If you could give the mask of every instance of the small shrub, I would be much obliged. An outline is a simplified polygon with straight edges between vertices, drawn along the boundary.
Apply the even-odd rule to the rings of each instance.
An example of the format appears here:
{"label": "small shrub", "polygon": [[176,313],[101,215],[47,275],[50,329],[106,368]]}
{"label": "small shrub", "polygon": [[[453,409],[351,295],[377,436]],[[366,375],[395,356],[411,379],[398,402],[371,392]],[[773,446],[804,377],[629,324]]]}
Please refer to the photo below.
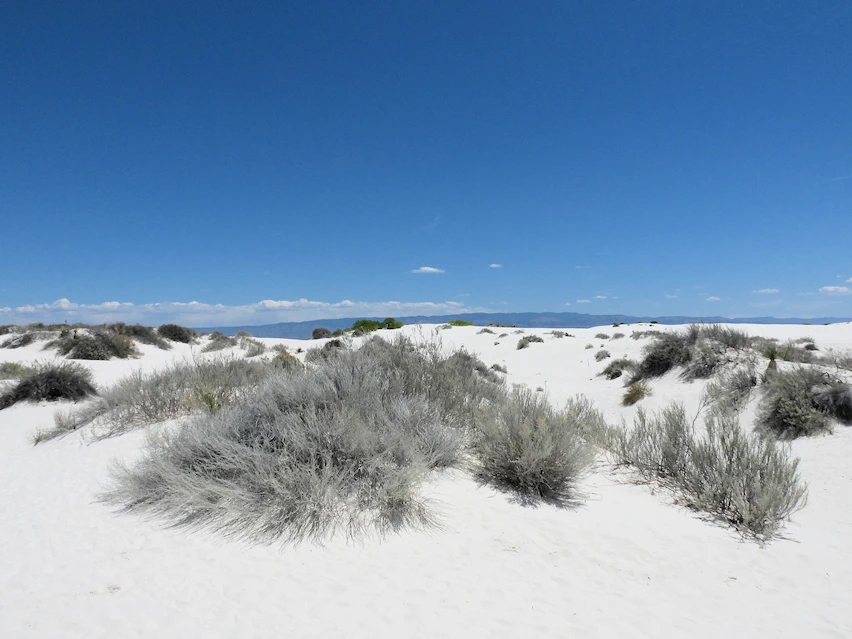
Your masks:
{"label": "small shrub", "polygon": [[460,327],[467,326],[473,326],[475,325],[471,322],[465,320],[459,319],[454,319],[447,322],[452,326],[456,326]]}
{"label": "small shrub", "polygon": [[347,346],[343,340],[334,338],[330,340],[321,348],[313,348],[308,350],[306,354],[305,361],[308,363],[316,363],[325,360],[341,351],[346,350]]}
{"label": "small shrub", "polygon": [[281,349],[275,349],[276,353],[272,358],[271,363],[274,367],[284,369],[296,369],[303,368],[303,363],[285,348]]}
{"label": "small shrub", "polygon": [[133,341],[130,337],[101,329],[97,329],[87,334],[75,332],[67,334],[47,344],[45,348],[55,348],[60,355],[65,356],[69,359],[88,360],[109,360],[115,358],[125,359],[139,354]]}
{"label": "small shrub", "polygon": [[82,365],[69,362],[64,362],[57,364],[47,364],[37,366],[34,371],[22,379],[14,386],[0,396],[0,411],[22,401],[56,401],[66,399],[76,401],[82,400],[97,393],[96,389],[92,382],[92,376],[90,371]]}
{"label": "small shrub", "polygon": [[707,339],[700,339],[690,351],[687,362],[685,362],[682,377],[687,380],[706,379],[712,376],[725,361],[723,347],[718,342],[714,342]]}
{"label": "small shrub", "polygon": [[806,343],[803,348],[807,351],[817,351],[819,350],[817,346],[813,343]]}
{"label": "small shrub", "polygon": [[611,356],[608,350],[603,349],[598,351],[595,355],[595,360],[599,362],[610,357],[612,357]]}
{"label": "small shrub", "polygon": [[498,339],[500,339],[504,338],[508,336],[508,333],[503,333],[498,336]]}
{"label": "small shrub", "polygon": [[335,337],[335,338],[344,336],[345,335],[345,331],[339,328],[332,332],[331,337]]}
{"label": "small shrub", "polygon": [[236,338],[252,338],[253,336],[249,331],[241,330],[242,331],[238,331],[235,335]]}
{"label": "small shrub", "polygon": [[616,379],[622,376],[625,370],[626,371],[632,370],[635,365],[635,361],[625,358],[619,358],[621,359],[616,359],[610,362],[600,374],[610,380]]}
{"label": "small shrub", "polygon": [[215,352],[223,350],[227,348],[232,348],[238,346],[238,341],[236,338],[232,338],[219,332],[215,332],[210,335],[210,340],[201,350],[206,353],[209,352]]}
{"label": "small shrub", "polygon": [[759,405],[756,423],[758,427],[779,437],[787,439],[828,432],[830,428],[830,414],[816,404],[814,395],[827,386],[834,386],[837,382],[819,370],[811,367],[800,367],[787,371],[777,370],[773,376],[767,378],[762,399]]}
{"label": "small shrub", "polygon": [[657,336],[663,333],[661,331],[653,330],[644,330],[640,331],[633,331],[631,334],[631,338],[635,340],[648,338]]}
{"label": "small shrub", "polygon": [[162,337],[171,341],[189,344],[192,343],[197,334],[195,331],[189,328],[174,324],[163,324],[157,330],[158,334]]}
{"label": "small shrub", "polygon": [[587,343],[585,347],[586,350],[593,349],[594,347],[594,345],[590,343]]}
{"label": "small shrub", "polygon": [[706,388],[707,397],[713,404],[730,409],[736,412],[742,410],[758,383],[758,377],[753,366],[745,367],[723,373],[719,378],[709,383]]}
{"label": "small shrub", "polygon": [[811,350],[806,349],[797,345],[791,340],[779,346],[777,353],[777,359],[795,363],[809,363],[814,362],[816,358]]}
{"label": "small shrub", "polygon": [[34,369],[28,366],[15,362],[4,362],[0,364],[0,380],[10,380],[22,378],[34,372]]}
{"label": "small shrub", "polygon": [[651,391],[647,384],[641,381],[637,381],[630,384],[623,395],[622,400],[622,405],[627,406],[633,405],[652,394]]}
{"label": "small shrub", "polygon": [[506,367],[496,363],[491,366],[492,371],[493,370],[504,374],[508,374],[508,371]]}
{"label": "small shrub", "polygon": [[596,339],[607,340],[611,338],[608,334],[604,333],[600,332],[602,333],[597,333],[595,336]]}
{"label": "small shrub", "polygon": [[639,362],[634,372],[634,381],[652,378],[661,376],[677,366],[682,366],[688,363],[691,357],[691,348],[696,342],[698,338],[697,330],[690,330],[686,332],[673,332],[661,333],[654,336],[654,341],[645,347],[643,359]]}
{"label": "small shrub", "polygon": [[752,343],[752,339],[746,332],[729,326],[725,326],[717,324],[712,324],[701,326],[699,330],[702,337],[717,342],[727,348],[742,350],[749,348]]}
{"label": "small shrub", "polygon": [[546,397],[523,389],[515,389],[507,400],[492,408],[479,424],[472,443],[476,464],[476,473],[482,480],[509,488],[525,498],[552,500],[562,502],[576,498],[576,483],[592,462],[593,454],[581,437],[583,425],[580,421],[585,417],[576,404],[563,411],[555,410]]}
{"label": "small shrub", "polygon": [[266,346],[261,342],[252,338],[241,338],[240,343],[241,348],[246,351],[246,357],[249,358],[255,357],[264,354],[266,351]]}
{"label": "small shrub", "polygon": [[169,350],[172,346],[165,340],[151,327],[138,324],[130,325],[119,322],[114,324],[105,326],[104,328],[117,334],[123,335],[141,343],[154,346],[163,350]]}
{"label": "small shrub", "polygon": [[32,333],[24,333],[7,339],[0,344],[0,348],[15,349],[27,346],[35,342],[37,337]]}
{"label": "small shrub", "polygon": [[618,332],[614,334],[613,334],[611,338],[612,340],[616,340],[621,339],[625,337],[625,334],[623,333]]}
{"label": "small shrub", "polygon": [[476,333],[479,334],[494,334],[496,333],[488,328],[482,328],[481,330]]}
{"label": "small shrub", "polygon": [[312,330],[311,339],[322,339],[329,338],[333,335],[329,329],[323,327],[319,327]]}
{"label": "small shrub", "polygon": [[524,337],[520,339],[517,345],[517,350],[528,348],[531,343],[543,343],[544,341],[541,337],[534,335],[530,335]]}

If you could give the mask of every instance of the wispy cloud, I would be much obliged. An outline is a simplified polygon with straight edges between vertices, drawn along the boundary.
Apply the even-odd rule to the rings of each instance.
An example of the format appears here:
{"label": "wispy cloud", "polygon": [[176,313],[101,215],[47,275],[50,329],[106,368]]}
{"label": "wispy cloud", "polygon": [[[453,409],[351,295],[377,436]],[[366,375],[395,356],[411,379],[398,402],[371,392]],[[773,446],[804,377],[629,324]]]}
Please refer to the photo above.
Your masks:
{"label": "wispy cloud", "polygon": [[710,296],[706,298],[707,303],[708,302],[711,302],[720,301],[720,298],[716,296]]}
{"label": "wispy cloud", "polygon": [[602,300],[607,299],[607,297],[603,295],[597,295],[593,298],[597,300]]}
{"label": "wispy cloud", "polygon": [[846,283],[852,283],[852,278],[850,278],[846,280]]}
{"label": "wispy cloud", "polygon": [[418,274],[441,274],[446,272],[442,269],[428,266],[423,266],[418,268],[411,271],[411,273]]}
{"label": "wispy cloud", "polygon": [[591,303],[591,300],[587,299],[577,299],[576,302],[580,304],[586,304]]}
{"label": "wispy cloud", "polygon": [[758,294],[776,294],[780,292],[780,290],[775,288],[763,288],[765,289],[754,290],[753,293]]}
{"label": "wispy cloud", "polygon": [[574,269],[583,270],[591,268],[587,265],[575,265]]}
{"label": "wispy cloud", "polygon": [[572,306],[572,303],[571,302],[567,302],[566,301],[565,306]]}
{"label": "wispy cloud", "polygon": [[666,294],[665,297],[669,299],[673,299],[678,298],[678,295],[674,294]]}
{"label": "wispy cloud", "polygon": [[496,263],[491,263],[493,264],[489,264],[489,268],[496,269],[502,268],[502,264]]}
{"label": "wispy cloud", "polygon": [[852,179],[852,174],[848,175],[829,179],[828,178],[827,182],[832,182],[843,181],[847,180]]}
{"label": "wispy cloud", "polygon": [[825,286],[819,289],[819,293],[825,295],[845,295],[852,294],[852,290],[848,287],[844,286]]}
{"label": "wispy cloud", "polygon": [[434,315],[488,310],[481,308],[467,307],[460,301],[430,302],[411,302],[389,301],[369,302],[345,300],[337,302],[326,302],[303,299],[293,300],[263,300],[254,304],[238,305],[210,304],[196,301],[186,302],[164,302],[139,304],[113,301],[96,304],[79,304],[63,298],[51,303],[25,305],[16,307],[0,307],[0,323],[26,323],[40,321],[54,323],[64,322],[111,323],[119,321],[156,325],[172,322],[195,326],[256,325],[281,322],[348,317],[377,317],[415,315]]}

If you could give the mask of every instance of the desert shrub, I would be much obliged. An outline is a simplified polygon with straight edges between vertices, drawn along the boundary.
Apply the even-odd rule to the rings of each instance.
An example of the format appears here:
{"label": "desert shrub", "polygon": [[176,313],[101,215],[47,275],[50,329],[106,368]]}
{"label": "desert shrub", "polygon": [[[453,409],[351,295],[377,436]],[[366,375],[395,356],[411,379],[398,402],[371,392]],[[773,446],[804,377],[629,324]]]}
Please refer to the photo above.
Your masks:
{"label": "desert shrub", "polygon": [[639,331],[633,331],[631,334],[631,338],[635,340],[654,337],[663,333],[661,331],[653,330],[641,330]]}
{"label": "desert shrub", "polygon": [[627,406],[633,405],[652,394],[650,388],[645,382],[637,381],[629,384],[622,397],[622,405]]}
{"label": "desert shrub", "polygon": [[584,347],[586,350],[593,349],[594,347],[594,345],[590,343],[589,343]]}
{"label": "desert shrub", "polygon": [[517,350],[528,348],[531,343],[543,343],[544,341],[541,337],[534,335],[530,335],[524,337],[520,339],[517,345]]}
{"label": "desert shrub", "polygon": [[56,401],[65,399],[79,401],[97,393],[96,389],[92,382],[92,376],[90,371],[82,365],[69,362],[64,362],[57,364],[47,364],[37,365],[34,371],[24,377],[10,389],[0,395],[0,411],[22,401]]}
{"label": "desert shrub", "polygon": [[36,341],[36,336],[34,333],[28,332],[7,339],[0,344],[0,348],[16,349],[30,345]]}
{"label": "desert shrub", "polygon": [[311,339],[322,339],[329,338],[333,335],[329,329],[323,327],[319,327],[312,330]]}
{"label": "desert shrub", "polygon": [[345,331],[343,329],[339,328],[332,332],[331,337],[335,337],[335,338],[344,336],[345,335]]}
{"label": "desert shrub", "polygon": [[610,380],[616,379],[622,376],[624,372],[632,370],[635,365],[635,361],[625,358],[620,358],[611,361],[600,374]]}
{"label": "desert shrub", "polygon": [[508,333],[503,333],[499,335],[498,336],[499,340],[500,339],[504,338],[508,336]]}
{"label": "desert shrub", "polygon": [[789,370],[779,370],[766,380],[763,396],[759,405],[756,426],[781,438],[792,438],[826,432],[830,429],[830,414],[815,403],[815,396],[827,386],[833,387],[840,383],[818,369],[810,367],[799,367]]}
{"label": "desert shrub", "polygon": [[242,330],[237,332],[234,336],[234,337],[239,338],[252,338],[253,336],[250,332],[245,330]]}
{"label": "desert shrub", "polygon": [[340,529],[352,537],[372,528],[384,531],[431,523],[432,517],[417,489],[432,469],[456,463],[461,439],[443,425],[433,408],[422,397],[407,397],[387,392],[394,372],[377,366],[373,360],[349,353],[347,357],[329,360],[300,376],[273,377],[251,397],[220,413],[195,418],[177,430],[150,439],[143,459],[134,466],[119,468],[105,500],[131,511],[151,512],[182,524],[194,524],[261,541],[319,539]]}
{"label": "desert shrub", "polygon": [[815,343],[805,343],[803,347],[806,351],[817,351],[819,350]]}
{"label": "desert shrub", "polygon": [[491,408],[488,418],[481,421],[473,437],[472,447],[475,459],[476,475],[485,481],[510,488],[526,498],[553,500],[561,502],[575,498],[577,481],[590,465],[593,455],[581,436],[583,426],[577,422],[585,416],[574,405],[561,411],[554,408],[544,395],[538,395],[525,389],[515,389],[507,400]]}
{"label": "desert shrub", "polygon": [[316,363],[325,360],[343,350],[348,348],[346,343],[340,339],[334,338],[327,342],[320,348],[314,348],[310,349],[306,352],[305,361],[308,363]]}
{"label": "desert shrub", "polygon": [[438,326],[438,330],[448,330],[452,328],[452,325],[448,324],[443,324]]}
{"label": "desert shrub", "polygon": [[302,368],[303,364],[292,354],[285,348],[275,348],[275,354],[271,360],[271,364],[275,367],[285,369],[296,368],[294,369]]}
{"label": "desert shrub", "polygon": [[189,344],[192,343],[197,334],[195,331],[189,328],[174,324],[163,324],[157,330],[158,334],[162,337],[171,341]]}
{"label": "desert shrub", "polygon": [[507,368],[504,366],[494,363],[491,367],[492,370],[505,374],[509,373],[508,372]]}
{"label": "desert shrub", "polygon": [[711,377],[726,361],[724,350],[725,347],[716,342],[701,338],[693,347],[690,351],[687,362],[685,362],[682,377],[687,380],[704,379]]}
{"label": "desert shrub", "polygon": [[20,332],[20,327],[11,323],[10,325],[0,325],[0,335],[7,335],[11,333],[15,333]]}
{"label": "desert shrub", "polygon": [[55,348],[59,354],[69,359],[88,360],[108,360],[114,358],[124,359],[137,356],[139,353],[132,339],[125,335],[102,329],[97,329],[87,333],[70,332],[48,343],[45,348]]}
{"label": "desert shrub", "polygon": [[155,346],[163,350],[169,350],[172,346],[157,333],[155,329],[151,327],[138,324],[128,325],[120,322],[110,325],[105,325],[105,329],[113,332],[119,335],[123,335],[144,344]]}
{"label": "desert shrub", "polygon": [[610,357],[611,357],[611,355],[608,350],[603,349],[598,351],[595,355],[595,360],[599,362]]}
{"label": "desert shrub", "polygon": [[611,338],[613,340],[621,339],[625,337],[625,335],[624,333],[616,332],[618,333],[614,333]]}
{"label": "desert shrub", "polygon": [[743,409],[758,384],[758,377],[753,366],[723,372],[717,379],[710,382],[705,389],[709,400],[715,405],[726,407],[737,412]]}
{"label": "desert shrub", "polygon": [[778,346],[776,359],[796,363],[809,363],[814,362],[816,358],[812,351],[802,347],[790,340]]}
{"label": "desert shrub", "polygon": [[2,362],[0,365],[0,380],[10,380],[22,378],[34,372],[32,368],[17,362]]}
{"label": "desert shrub", "polygon": [[608,334],[604,333],[600,332],[602,333],[597,333],[595,336],[596,339],[607,340],[611,338]]}
{"label": "desert shrub", "polygon": [[489,323],[488,325],[489,327],[508,328],[519,328],[515,325],[506,324],[498,323]]}
{"label": "desert shrub", "polygon": [[647,480],[659,480],[682,495],[689,506],[711,514],[731,524],[744,533],[761,538],[769,538],[787,518],[805,505],[807,491],[798,474],[798,460],[791,458],[788,448],[776,446],[774,442],[755,433],[747,435],[741,429],[735,413],[728,411],[712,411],[705,420],[705,437],[697,437],[681,405],[674,404],[667,407],[659,414],[649,418],[641,409],[636,416],[632,432],[628,433],[623,429],[610,429],[611,450],[620,462],[633,466]]}
{"label": "desert shrub", "polygon": [[729,326],[725,326],[718,324],[705,325],[700,327],[700,334],[707,339],[717,342],[727,348],[732,348],[738,350],[743,350],[749,348],[752,342],[752,338],[744,331]]}
{"label": "desert shrub", "polygon": [[473,326],[475,325],[471,322],[465,320],[459,319],[454,319],[447,322],[452,326],[456,326],[460,327],[465,326]]}
{"label": "desert shrub", "polygon": [[240,338],[240,342],[239,344],[242,349],[246,351],[246,357],[249,358],[255,357],[264,354],[266,351],[266,346],[261,342],[255,339],[248,337]]}
{"label": "desert shrub", "polygon": [[852,424],[852,386],[835,379],[827,378],[822,384],[814,386],[810,390],[811,399],[815,407],[845,424]]}
{"label": "desert shrub", "polygon": [[794,343],[799,344],[811,343],[815,343],[815,339],[813,337],[807,336],[802,336],[804,337],[797,338],[793,341]]}
{"label": "desert shrub", "polygon": [[237,347],[238,341],[236,338],[232,338],[220,332],[214,332],[209,336],[210,338],[209,342],[201,349],[204,353],[220,351],[227,348]]}
{"label": "desert shrub", "polygon": [[477,332],[477,334],[494,334],[496,333],[488,328],[484,328]]}
{"label": "desert shrub", "polygon": [[97,438],[111,437],[152,424],[186,415],[199,410],[216,410],[232,403],[270,375],[270,368],[268,364],[240,359],[221,358],[177,363],[147,374],[137,370],[102,392],[91,405],[81,407],[68,413],[58,413],[55,417],[55,428],[50,431],[46,438],[56,437],[91,424]]}
{"label": "desert shrub", "polygon": [[654,341],[645,346],[642,360],[638,363],[632,380],[637,381],[661,376],[678,366],[682,366],[688,363],[691,357],[691,350],[698,339],[697,327],[691,327],[686,332],[668,332],[654,335]]}
{"label": "desert shrub", "polygon": [[843,370],[852,371],[852,351],[841,351],[829,349],[822,359],[825,364],[835,367],[838,371]]}

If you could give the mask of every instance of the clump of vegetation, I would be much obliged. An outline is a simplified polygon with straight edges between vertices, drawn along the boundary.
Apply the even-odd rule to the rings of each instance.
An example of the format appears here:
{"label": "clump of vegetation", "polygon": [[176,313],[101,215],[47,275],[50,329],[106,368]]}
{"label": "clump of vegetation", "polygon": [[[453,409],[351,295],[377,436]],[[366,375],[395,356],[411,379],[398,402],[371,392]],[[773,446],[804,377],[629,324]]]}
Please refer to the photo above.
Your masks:
{"label": "clump of vegetation", "polygon": [[0,395],[0,410],[7,408],[19,402],[26,401],[48,401],[69,400],[78,401],[96,394],[97,390],[93,384],[91,372],[80,364],[67,362],[37,365],[33,371],[24,377],[10,389]]}
{"label": "clump of vegetation", "polygon": [[496,363],[491,366],[492,371],[493,370],[504,374],[508,374],[508,371],[506,367]]}
{"label": "clump of vegetation", "polygon": [[93,330],[88,333],[78,332],[75,328],[74,332],[66,332],[58,338],[48,343],[44,348],[55,348],[59,354],[69,359],[88,360],[109,360],[113,358],[124,359],[140,355],[133,341],[129,336],[102,329]]}
{"label": "clump of vegetation", "polygon": [[495,332],[486,327],[477,332],[477,334],[495,334]]}
{"label": "clump of vegetation", "polygon": [[659,415],[649,417],[641,408],[636,417],[632,431],[628,433],[623,429],[608,429],[607,445],[621,463],[633,466],[645,479],[659,481],[679,493],[690,506],[717,516],[746,534],[765,539],[771,537],[787,518],[806,504],[807,489],[798,475],[798,460],[790,457],[789,449],[777,446],[772,440],[756,434],[746,435],[740,427],[735,413],[728,411],[712,411],[705,420],[705,437],[697,437],[681,405],[667,406]]}
{"label": "clump of vegetation", "polygon": [[652,394],[650,388],[645,382],[637,381],[629,384],[622,397],[622,405],[627,406],[633,405]]}
{"label": "clump of vegetation", "polygon": [[164,339],[151,327],[138,324],[129,325],[122,322],[104,326],[104,329],[129,338],[144,344],[155,346],[163,350],[169,350],[172,346]]}
{"label": "clump of vegetation", "polygon": [[519,328],[515,325],[508,324],[494,323],[489,323],[488,325],[489,327],[508,328]]}
{"label": "clump of vegetation", "polygon": [[662,331],[652,330],[641,330],[639,331],[633,331],[631,334],[631,338],[635,340],[653,337],[662,334]]}
{"label": "clump of vegetation", "polygon": [[295,369],[302,368],[303,365],[298,358],[287,350],[283,349],[284,350],[277,350],[275,354],[271,360],[271,364],[275,367],[283,369]]}
{"label": "clump of vegetation", "polygon": [[683,332],[670,332],[660,333],[654,336],[654,341],[645,347],[643,359],[638,363],[634,372],[633,381],[659,377],[676,367],[685,365],[691,360],[691,348],[697,343],[699,336],[699,328],[694,326]]}
{"label": "clump of vegetation", "polygon": [[322,339],[329,338],[333,335],[329,329],[322,327],[318,327],[312,330],[311,339]]}
{"label": "clump of vegetation", "polygon": [[610,338],[609,334],[604,333],[600,332],[602,333],[597,333],[595,336],[596,339],[605,340],[611,339]]}
{"label": "clump of vegetation", "polygon": [[566,337],[574,337],[574,336],[570,334],[560,330],[554,330],[549,333],[555,338],[560,339]]}
{"label": "clump of vegetation", "polygon": [[15,349],[24,347],[36,342],[36,336],[34,333],[28,332],[4,340],[2,344],[0,344],[0,348]]}
{"label": "clump of vegetation", "polygon": [[4,362],[0,364],[0,380],[10,380],[19,379],[32,373],[34,369],[28,366],[15,362]]}
{"label": "clump of vegetation", "polygon": [[147,374],[140,371],[135,371],[114,385],[102,391],[99,397],[90,405],[81,407],[68,413],[58,413],[55,417],[56,427],[44,434],[44,439],[57,437],[85,426],[92,426],[97,438],[111,437],[152,424],[187,415],[198,410],[215,411],[233,403],[269,376],[269,364],[241,359],[227,359],[221,358],[178,363]]}
{"label": "clump of vegetation", "polygon": [[504,338],[508,336],[508,333],[503,333],[498,336],[498,339],[500,339]]}
{"label": "clump of vegetation", "polygon": [[630,371],[635,367],[635,363],[633,360],[626,358],[620,358],[611,361],[600,374],[610,380],[616,379],[621,377],[625,371]]}
{"label": "clump of vegetation", "polygon": [[255,357],[264,354],[266,351],[266,347],[262,342],[250,337],[244,337],[240,339],[239,346],[246,351],[246,357],[249,358]]}
{"label": "clump of vegetation", "polygon": [[716,379],[708,384],[706,388],[707,397],[715,405],[722,406],[737,412],[742,410],[758,384],[758,377],[753,366],[747,366],[742,368],[724,372]]}
{"label": "clump of vegetation", "polygon": [[590,343],[589,343],[584,347],[586,350],[593,349],[594,347],[594,345]]}
{"label": "clump of vegetation", "polygon": [[236,338],[232,338],[218,331],[210,334],[209,341],[201,350],[206,353],[220,351],[229,348],[237,347],[238,341]]}
{"label": "clump of vegetation", "polygon": [[700,336],[720,344],[726,348],[731,348],[737,350],[743,350],[749,348],[752,343],[752,339],[746,332],[729,326],[725,326],[718,324],[711,324],[700,326]]}
{"label": "clump of vegetation", "polygon": [[517,350],[528,348],[531,343],[543,343],[544,341],[541,337],[534,335],[529,335],[520,339],[517,345]]}
{"label": "clump of vegetation", "polygon": [[610,357],[612,357],[611,356],[608,350],[603,349],[598,351],[595,355],[595,360],[599,362]]}
{"label": "clump of vegetation", "polygon": [[621,339],[625,337],[625,333],[618,332],[613,334],[611,338],[612,340],[616,340]]}
{"label": "clump of vegetation", "polygon": [[460,319],[453,319],[448,322],[448,325],[461,327],[466,326],[475,326],[472,322]]}
{"label": "clump of vegetation", "polygon": [[391,317],[389,317],[380,322],[375,320],[362,319],[354,322],[352,326],[345,331],[350,332],[359,333],[362,335],[378,330],[385,329],[389,330],[402,328],[405,325]]}
{"label": "clump of vegetation", "polygon": [[158,334],[164,338],[176,342],[189,344],[192,343],[197,336],[196,332],[190,328],[174,324],[163,324],[157,330]]}
{"label": "clump of vegetation", "polygon": [[250,332],[245,330],[240,330],[242,331],[238,331],[235,335],[236,338],[252,338],[253,336]]}
{"label": "clump of vegetation", "polygon": [[790,370],[777,370],[774,375],[766,379],[763,396],[759,405],[756,424],[761,429],[783,439],[787,439],[829,432],[832,418],[846,422],[852,422],[852,392],[849,385],[814,367],[801,366]]}
{"label": "clump of vegetation", "polygon": [[334,338],[329,341],[321,348],[314,348],[310,349],[306,352],[305,361],[308,363],[316,363],[327,359],[334,356],[339,353],[348,349],[348,345],[341,339]]}
{"label": "clump of vegetation", "polygon": [[592,462],[593,454],[581,436],[584,422],[592,410],[585,402],[571,402],[565,410],[555,410],[546,397],[523,389],[515,389],[507,400],[493,408],[488,419],[483,420],[474,435],[473,447],[476,463],[476,475],[485,481],[510,488],[524,498],[541,499],[565,502],[576,498],[576,483]]}

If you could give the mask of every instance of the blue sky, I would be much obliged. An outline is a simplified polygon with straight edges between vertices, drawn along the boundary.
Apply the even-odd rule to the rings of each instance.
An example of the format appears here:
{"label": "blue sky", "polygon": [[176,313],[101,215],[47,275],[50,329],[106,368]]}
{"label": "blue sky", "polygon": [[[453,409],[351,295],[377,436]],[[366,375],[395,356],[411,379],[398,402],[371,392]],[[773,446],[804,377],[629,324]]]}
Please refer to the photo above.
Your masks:
{"label": "blue sky", "polygon": [[0,4],[0,323],[54,319],[161,321],[176,319],[195,324],[260,323],[339,316],[461,312],[471,310],[751,316],[852,316],[852,5],[846,0],[780,2],[302,2],[7,2]]}

